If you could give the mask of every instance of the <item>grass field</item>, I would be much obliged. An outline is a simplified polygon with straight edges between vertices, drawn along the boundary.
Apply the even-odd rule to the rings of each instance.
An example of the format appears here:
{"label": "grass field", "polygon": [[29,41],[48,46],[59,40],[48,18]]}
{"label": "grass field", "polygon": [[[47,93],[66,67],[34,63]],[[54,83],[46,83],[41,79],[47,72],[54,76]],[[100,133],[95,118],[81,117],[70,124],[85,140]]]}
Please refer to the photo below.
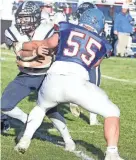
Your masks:
{"label": "grass field", "polygon": [[[104,60],[101,66],[102,75],[108,76],[117,79],[108,79],[104,77],[102,79],[101,87],[106,91],[112,101],[118,105],[121,111],[121,119],[120,134],[119,147],[120,155],[126,160],[136,160],[136,59],[118,58],[111,58]],[[14,151],[15,142],[14,140],[16,136],[19,132],[22,126],[22,124],[17,121],[12,121],[12,127],[10,131],[6,134],[1,136],[1,159],[4,160],[79,160],[84,158],[79,157],[74,153],[64,151],[63,146],[63,141],[61,137],[57,131],[53,127],[50,121],[45,117],[43,124],[36,133],[30,147],[26,153],[22,155]],[[61,114],[66,118],[67,125],[74,140],[77,146],[77,150],[81,151],[85,154],[97,160],[103,160],[105,151],[106,145],[103,135],[103,126],[90,126],[88,116],[89,118],[89,114],[86,110],[82,113],[80,118],[76,118],[69,112],[69,108],[66,106],[64,109],[62,105],[59,109]],[[2,92],[9,82],[14,79],[14,78],[18,72],[15,61],[15,58],[11,52],[7,50],[2,50],[2,62],[1,60],[2,68],[2,82],[1,86]],[[32,109],[35,104],[35,96],[36,95],[32,94],[21,102],[20,102],[18,106],[28,113]],[[103,123],[103,118],[99,116],[99,120]],[[129,80],[127,81],[121,81],[124,80]]]}

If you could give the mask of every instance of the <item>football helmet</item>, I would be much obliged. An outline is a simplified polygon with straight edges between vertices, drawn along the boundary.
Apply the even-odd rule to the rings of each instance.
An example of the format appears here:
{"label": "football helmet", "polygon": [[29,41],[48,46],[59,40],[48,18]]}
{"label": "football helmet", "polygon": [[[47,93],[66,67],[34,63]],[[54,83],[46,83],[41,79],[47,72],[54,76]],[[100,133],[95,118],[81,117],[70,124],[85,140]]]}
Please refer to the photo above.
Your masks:
{"label": "football helmet", "polygon": [[15,25],[18,30],[21,34],[27,34],[33,31],[40,25],[41,17],[41,11],[39,6],[32,1],[28,1],[24,2],[20,5],[15,14]]}
{"label": "football helmet", "polygon": [[75,16],[77,16],[75,17],[79,19],[80,17],[83,13],[85,11],[88,9],[96,8],[98,7],[94,4],[89,2],[85,2],[81,4],[80,4],[74,15]]}
{"label": "football helmet", "polygon": [[61,12],[56,12],[58,13],[55,13],[53,20],[55,25],[56,23],[58,26],[59,22],[63,22],[61,21],[66,22],[67,20],[67,18],[65,13]]}
{"label": "football helmet", "polygon": [[79,20],[79,24],[89,26],[95,30],[95,32],[96,30],[98,34],[100,34],[104,27],[105,22],[105,18],[103,14],[99,9],[95,8],[91,9],[89,9],[84,12],[83,13],[80,18]]}

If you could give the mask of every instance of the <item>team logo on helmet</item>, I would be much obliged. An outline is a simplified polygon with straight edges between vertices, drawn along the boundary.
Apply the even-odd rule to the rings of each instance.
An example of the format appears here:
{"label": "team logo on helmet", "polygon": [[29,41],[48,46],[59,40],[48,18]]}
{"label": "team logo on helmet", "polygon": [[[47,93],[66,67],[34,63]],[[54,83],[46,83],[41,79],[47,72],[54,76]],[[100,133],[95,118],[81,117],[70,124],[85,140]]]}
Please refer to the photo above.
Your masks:
{"label": "team logo on helmet", "polygon": [[79,24],[87,25],[90,26],[99,33],[101,32],[104,27],[104,25],[105,19],[103,14],[99,9],[95,8],[91,9],[89,9],[84,12],[81,16],[79,20]]}
{"label": "team logo on helmet", "polygon": [[96,24],[98,23],[98,21],[96,17],[94,17],[91,19],[91,23]]}

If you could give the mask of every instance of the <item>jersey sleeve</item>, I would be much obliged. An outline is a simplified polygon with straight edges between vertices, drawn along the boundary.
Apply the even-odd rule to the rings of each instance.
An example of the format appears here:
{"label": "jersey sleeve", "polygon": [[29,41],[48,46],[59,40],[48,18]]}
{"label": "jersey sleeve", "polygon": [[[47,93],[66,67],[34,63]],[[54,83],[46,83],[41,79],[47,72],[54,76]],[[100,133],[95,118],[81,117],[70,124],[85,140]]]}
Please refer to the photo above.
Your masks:
{"label": "jersey sleeve", "polygon": [[6,43],[7,47],[11,47],[13,45],[13,41],[9,38],[5,36],[5,45]]}
{"label": "jersey sleeve", "polygon": [[6,40],[8,39],[9,41],[9,39],[13,42],[17,42],[17,40],[15,36],[11,30],[10,27],[9,28],[5,30],[5,34]]}

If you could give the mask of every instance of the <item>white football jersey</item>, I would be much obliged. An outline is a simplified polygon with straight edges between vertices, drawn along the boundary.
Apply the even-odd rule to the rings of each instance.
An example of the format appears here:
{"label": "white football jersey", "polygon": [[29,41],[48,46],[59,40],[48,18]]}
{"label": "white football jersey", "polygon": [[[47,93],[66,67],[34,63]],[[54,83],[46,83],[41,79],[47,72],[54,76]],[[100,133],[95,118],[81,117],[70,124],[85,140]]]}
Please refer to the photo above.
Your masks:
{"label": "white football jersey", "polygon": [[[16,25],[13,25],[6,30],[5,32],[5,36],[13,42],[27,42],[31,40],[43,40],[47,38],[48,38],[53,35],[54,31],[54,26],[52,24],[42,23],[36,28],[36,29],[32,38],[31,39],[26,35],[21,35],[15,26]],[[41,65],[41,67],[35,68],[20,68],[19,66],[20,71],[31,75],[37,75],[46,74],[47,70],[48,70],[50,65],[45,65],[46,66]],[[53,62],[51,60],[50,64]]]}

